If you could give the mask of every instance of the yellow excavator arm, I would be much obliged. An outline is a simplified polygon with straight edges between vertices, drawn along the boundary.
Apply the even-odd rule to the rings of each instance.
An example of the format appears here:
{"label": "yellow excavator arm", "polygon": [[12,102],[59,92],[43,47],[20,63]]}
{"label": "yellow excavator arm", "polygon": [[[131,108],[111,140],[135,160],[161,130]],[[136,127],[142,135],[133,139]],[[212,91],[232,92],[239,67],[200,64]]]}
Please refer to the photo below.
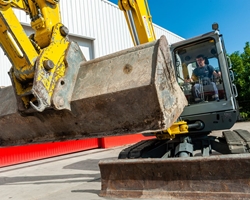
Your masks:
{"label": "yellow excavator arm", "polygon": [[[0,133],[0,141],[9,141],[4,145],[32,142],[54,141],[62,139],[72,139],[88,137],[100,137],[142,132],[162,132],[168,128],[177,120],[186,104],[186,99],[177,82],[174,75],[174,69],[171,64],[171,56],[166,38],[162,37],[156,41],[151,18],[146,1],[120,1],[119,6],[124,12],[127,20],[131,26],[130,30],[136,44],[142,44],[129,49],[85,62],[86,61],[78,45],[68,39],[68,30],[61,22],[59,6],[59,0],[0,0],[0,43],[12,64],[10,75],[13,87],[4,88],[0,90],[0,126],[5,132]],[[14,8],[24,10],[30,17],[34,34],[28,37],[25,33],[19,21],[13,12]],[[175,134],[178,130],[174,129],[171,133]],[[4,120],[7,115],[9,120]],[[162,138],[162,134],[156,137]]]}
{"label": "yellow excavator arm", "polygon": [[[123,11],[131,36],[133,40],[134,45],[145,44],[143,43],[151,42],[156,40],[156,38],[152,21],[152,16],[150,15],[150,11],[149,9],[147,0],[119,0],[118,3],[119,8]],[[171,138],[171,139],[175,138],[176,133],[177,134],[184,134],[188,133],[188,129],[187,122],[183,121],[180,121],[175,123],[170,127],[166,130],[162,132],[155,133],[156,137],[159,139]]]}
{"label": "yellow excavator arm", "polygon": [[[25,112],[42,111],[49,107],[57,109],[70,109],[69,99],[72,94],[74,83],[71,78],[76,75],[79,67],[77,63],[72,64],[67,57],[66,52],[70,52],[69,48],[77,48],[77,44],[72,43],[67,39],[68,32],[67,28],[61,23],[59,4],[59,0],[0,0],[0,43],[12,64],[10,75],[18,103],[18,109]],[[155,40],[155,35],[152,23],[152,19],[148,8],[147,1],[142,0],[136,1],[128,0],[130,1],[122,0],[118,2],[119,8],[123,10],[135,45],[146,43]],[[19,21],[13,12],[13,8],[24,10],[30,16],[31,22],[31,26],[35,33],[28,37],[25,33]],[[85,59],[80,50],[74,56],[79,63]],[[67,83],[67,78],[66,73],[69,77],[70,83]],[[65,88],[63,92],[61,88]]]}
{"label": "yellow excavator arm", "polygon": [[[77,48],[75,56],[79,62],[85,59],[80,50],[75,43],[70,43],[67,37],[68,33],[68,29],[61,23],[61,20],[58,0],[0,0],[0,43],[13,66],[10,72],[12,82],[17,98],[19,111],[42,111],[48,107],[53,107],[57,109],[70,109],[69,102],[63,97],[72,95],[71,94],[73,85],[71,81],[65,88],[65,93],[62,95],[55,94],[58,87],[62,90],[61,86],[67,84],[67,80],[61,79],[65,77],[66,69],[69,65],[70,67],[68,74],[74,74],[78,70],[79,66],[72,67],[66,55],[70,48]],[[31,22],[31,26],[35,33],[29,37],[26,35],[20,23],[16,17],[12,8],[15,8],[23,10],[30,16]]]}
{"label": "yellow excavator arm", "polygon": [[[59,4],[59,0],[0,0],[0,42],[3,47],[13,66],[10,71],[10,75],[16,96],[18,108],[19,111],[27,113],[37,111],[41,112],[48,108],[53,108],[57,110],[61,110],[66,109],[71,110],[70,104],[80,64],[85,59],[78,45],[67,38],[68,30],[61,22]],[[135,45],[151,42],[156,40],[153,26],[148,4],[146,0],[119,0],[118,6],[124,13],[132,38]],[[24,10],[30,16],[31,22],[31,26],[35,33],[28,37],[25,33],[19,21],[13,12],[13,8]],[[182,134],[187,133],[187,126],[185,122],[180,123],[176,126],[172,126],[167,130],[156,136],[159,138],[174,138],[175,134]]]}
{"label": "yellow excavator arm", "polygon": [[119,8],[124,12],[124,15],[126,19],[131,36],[133,40],[134,45],[144,44],[145,43],[153,41],[156,39],[152,22],[152,18],[149,10],[147,0],[136,0],[138,1],[132,0],[119,0],[118,3]]}

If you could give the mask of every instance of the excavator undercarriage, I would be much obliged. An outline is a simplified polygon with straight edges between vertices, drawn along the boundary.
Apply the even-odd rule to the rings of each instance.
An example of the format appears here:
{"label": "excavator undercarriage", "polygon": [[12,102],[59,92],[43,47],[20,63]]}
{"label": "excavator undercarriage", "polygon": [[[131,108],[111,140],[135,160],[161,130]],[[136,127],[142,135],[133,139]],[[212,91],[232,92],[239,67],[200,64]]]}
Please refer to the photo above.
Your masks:
{"label": "excavator undercarriage", "polygon": [[249,170],[250,158],[249,149],[250,133],[245,130],[238,129],[233,131],[223,131],[223,137],[210,135],[196,136],[187,136],[170,140],[162,140],[160,141],[156,139],[143,141],[124,149],[120,154],[118,160],[104,160],[99,163],[102,181],[102,189],[100,195],[107,197],[140,198],[171,199],[250,199],[250,175]]}

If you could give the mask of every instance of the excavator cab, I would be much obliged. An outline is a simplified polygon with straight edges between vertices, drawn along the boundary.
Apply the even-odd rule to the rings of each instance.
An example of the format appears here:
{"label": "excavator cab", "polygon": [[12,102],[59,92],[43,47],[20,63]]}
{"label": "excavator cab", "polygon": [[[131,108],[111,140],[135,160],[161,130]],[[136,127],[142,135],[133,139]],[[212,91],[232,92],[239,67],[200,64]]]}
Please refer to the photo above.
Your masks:
{"label": "excavator cab", "polygon": [[[218,58],[216,54],[214,39],[208,39],[197,45],[191,47],[187,47],[188,53],[184,49],[176,50],[175,55],[178,59],[176,63],[176,70],[177,74],[178,82],[182,89],[184,93],[189,104],[190,105],[198,103],[203,103],[213,101],[215,100],[218,101],[226,99],[224,87],[223,79],[221,75],[221,71]],[[193,72],[196,68],[199,68],[196,58],[195,54],[199,55],[204,56],[205,67],[211,67],[208,69],[212,69],[218,74],[214,76],[211,72],[209,77],[197,76],[193,75]],[[211,52],[206,53],[205,55],[201,54],[197,54],[196,51],[201,49],[198,46],[203,45],[207,48],[211,49]],[[185,55],[186,54],[191,54],[191,48],[195,48],[195,53],[192,53],[192,60],[189,55]],[[181,54],[185,54],[184,59]],[[192,75],[194,79],[195,80],[191,80]],[[208,55],[213,52],[215,54]],[[216,88],[213,87],[216,86]]]}
{"label": "excavator cab", "polygon": [[[188,40],[186,40],[176,43],[171,46],[176,72],[177,81],[183,92],[188,102],[188,106],[186,106],[180,118],[190,124],[195,123],[198,121],[203,125],[198,128],[191,129],[190,127],[189,132],[210,132],[214,130],[219,130],[231,128],[236,121],[237,115],[237,106],[235,98],[237,95],[237,90],[233,82],[233,78],[229,59],[226,54],[222,37],[217,30]],[[193,72],[198,66],[196,61],[197,57],[202,55],[205,61],[205,66],[209,66],[209,69],[213,69],[209,77],[198,76],[193,76]],[[195,80],[191,80],[192,77]]]}

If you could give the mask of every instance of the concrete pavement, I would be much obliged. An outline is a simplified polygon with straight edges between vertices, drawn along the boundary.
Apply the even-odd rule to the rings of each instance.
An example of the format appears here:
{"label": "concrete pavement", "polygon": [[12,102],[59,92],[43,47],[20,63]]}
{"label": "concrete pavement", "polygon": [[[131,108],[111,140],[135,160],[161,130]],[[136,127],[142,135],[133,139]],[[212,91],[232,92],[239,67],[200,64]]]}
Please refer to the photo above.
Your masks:
{"label": "concrete pavement", "polygon": [[114,148],[112,149],[97,149],[51,158],[41,160],[17,165],[13,166],[0,168],[0,199],[3,200],[11,199],[20,200],[40,200],[44,199],[48,200],[77,199],[105,199],[98,196],[101,187],[98,163],[101,159],[109,159],[116,158],[121,148]]}
{"label": "concrete pavement", "polygon": [[[101,188],[100,175],[98,164],[99,161],[103,159],[116,159],[120,151],[126,147],[122,147],[107,149],[96,149],[50,158],[12,166],[0,168],[0,199],[3,200],[59,200],[66,200],[70,199],[79,200],[86,199],[90,200],[109,199],[109,198],[98,197]],[[250,130],[250,122],[243,123],[238,123],[231,129],[245,129]],[[215,132],[217,135],[219,132]]]}

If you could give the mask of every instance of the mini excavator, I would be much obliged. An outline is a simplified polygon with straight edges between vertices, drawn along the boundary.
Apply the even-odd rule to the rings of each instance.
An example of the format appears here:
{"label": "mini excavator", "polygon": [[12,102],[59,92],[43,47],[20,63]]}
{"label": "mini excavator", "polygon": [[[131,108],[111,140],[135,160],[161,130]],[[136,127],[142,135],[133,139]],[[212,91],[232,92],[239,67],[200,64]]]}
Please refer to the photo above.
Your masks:
{"label": "mini excavator", "polygon": [[[152,20],[146,0],[118,0],[118,6],[124,13],[135,47],[88,61],[84,57],[77,43],[68,39],[68,28],[61,23],[59,0],[0,0],[0,44],[12,64],[9,74],[13,85],[0,89],[0,146],[10,146],[84,138],[113,136],[139,133],[156,137],[130,146],[121,152],[117,160],[106,160],[99,163],[102,183],[101,196],[120,197],[171,198],[200,199],[208,195],[209,199],[228,198],[250,198],[249,148],[250,134],[247,130],[228,130],[235,124],[238,114],[236,99],[237,95],[230,59],[227,57],[223,38],[218,29],[218,24],[213,24],[211,32],[169,45],[164,35],[159,39],[155,38]],[[192,82],[186,81],[192,76],[192,72],[197,66],[196,59],[198,54],[203,56],[207,65],[211,65],[221,76],[211,78],[204,83],[201,76]],[[33,34],[27,37],[12,8],[24,10],[30,17]],[[199,83],[199,103],[194,96],[194,85]],[[224,130],[220,137],[209,134],[215,130]],[[214,85],[218,91],[218,97],[215,98]]]}

